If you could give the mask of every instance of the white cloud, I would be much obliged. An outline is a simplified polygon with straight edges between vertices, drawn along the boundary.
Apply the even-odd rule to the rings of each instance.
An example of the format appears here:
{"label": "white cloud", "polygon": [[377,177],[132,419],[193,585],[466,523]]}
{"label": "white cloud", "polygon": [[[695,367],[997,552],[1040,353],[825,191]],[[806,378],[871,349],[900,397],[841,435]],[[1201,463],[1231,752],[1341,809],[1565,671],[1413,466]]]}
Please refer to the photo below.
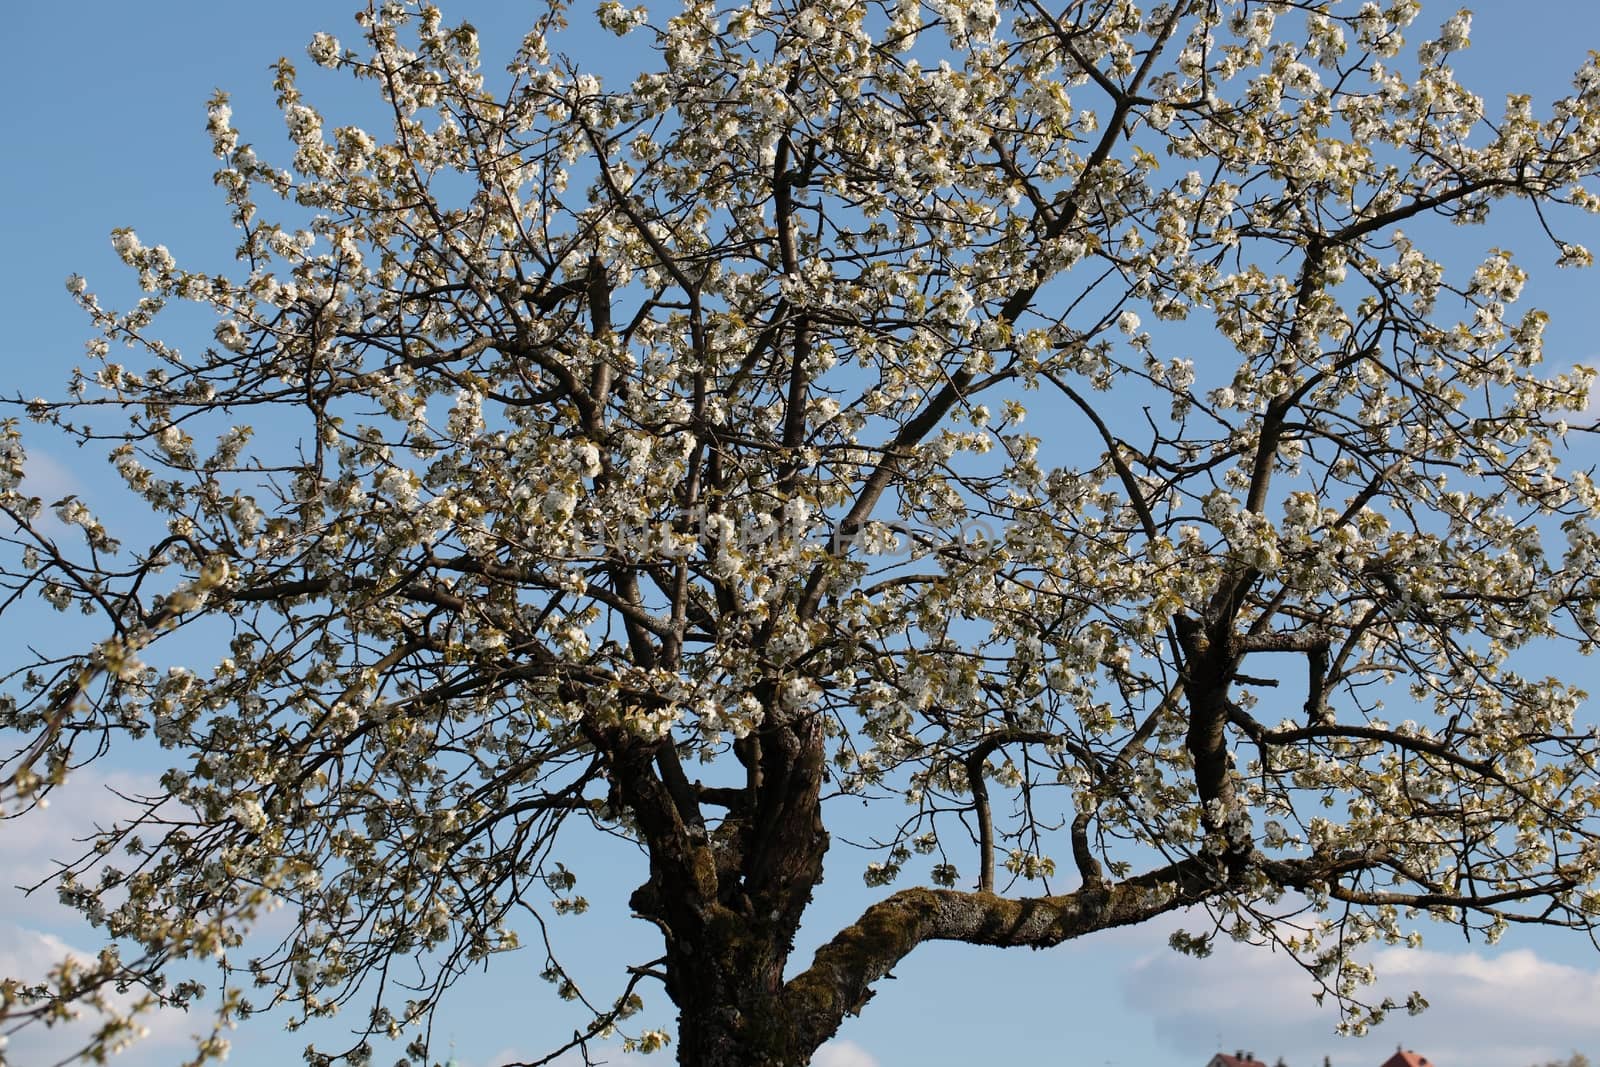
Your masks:
{"label": "white cloud", "polygon": [[69,495],[84,495],[83,485],[73,470],[50,453],[35,446],[27,449],[23,480],[19,488],[24,494],[41,498],[46,506],[40,517],[40,530],[57,538],[70,529],[49,509],[51,504]]}
{"label": "white cloud", "polygon": [[[1587,404],[1582,414],[1589,415],[1600,415],[1600,380],[1590,390]],[[1578,361],[1577,366],[1600,371],[1600,358],[1592,357]]]}
{"label": "white cloud", "polygon": [[71,918],[48,885],[25,897],[20,888],[40,883],[56,870],[58,863],[75,860],[88,851],[84,838],[137,810],[135,804],[125,798],[156,791],[156,776],[89,768],[76,772],[67,783],[50,791],[49,806],[4,821],[2,838],[6,861],[4,878],[0,882],[0,910],[9,920],[53,926]]}
{"label": "white cloud", "polygon": [[55,965],[70,955],[82,955],[58,937],[25,928],[13,923],[0,923],[0,973],[32,980],[39,980]]}
{"label": "white cloud", "polygon": [[1579,1048],[1593,1051],[1600,1046],[1600,1017],[1594,1010],[1600,1002],[1600,969],[1575,967],[1546,960],[1524,948],[1487,955],[1471,952],[1457,954],[1422,950],[1387,949],[1373,959],[1381,977],[1387,974],[1394,986],[1421,989],[1435,1006],[1410,1023],[1419,1036],[1413,1040],[1438,1050],[1429,1056],[1451,1067],[1495,1067],[1546,1061]]}
{"label": "white cloud", "polygon": [[[70,781],[49,793],[49,805],[0,822],[0,842],[6,863],[0,884],[0,977],[37,983],[67,958],[92,959],[97,952],[81,946],[102,936],[75,913],[61,904],[49,883],[27,896],[19,888],[45,881],[56,869],[58,862],[74,860],[88,851],[82,839],[136,810],[129,798],[156,788],[155,775],[91,768],[75,772]],[[187,1043],[192,1032],[210,1028],[209,1016],[201,1009],[192,1017],[171,1008],[143,1012],[137,1020],[150,1031],[116,1062],[129,1067],[179,1062],[173,1048]],[[52,1063],[81,1045],[101,1016],[86,1007],[80,1020],[50,1028],[31,1024],[12,1036],[5,1054],[18,1063]],[[114,1008],[126,1009],[138,996],[131,991],[109,997]]]}
{"label": "white cloud", "polygon": [[[0,920],[0,977],[15,978],[27,983],[42,981],[54,967],[69,959],[88,960],[94,954],[83,951],[58,936]],[[81,1017],[48,1027],[33,1023],[13,1033],[4,1047],[4,1055],[16,1063],[51,1063],[83,1045],[103,1018],[94,1009],[80,1004]],[[144,1036],[133,1045],[131,1052],[116,1062],[130,1065],[159,1049],[169,1050],[166,1055],[152,1055],[148,1062],[174,1062],[170,1049],[188,1040],[193,1022],[179,1010],[155,1009],[139,1013],[136,1021],[145,1028]],[[114,1011],[125,1011],[137,1000],[137,993],[111,993],[108,998]]]}
{"label": "white cloud", "polygon": [[1371,999],[1392,996],[1402,1002],[1411,990],[1420,990],[1432,1006],[1417,1018],[1396,1011],[1366,1039],[1340,1038],[1332,1032],[1339,1018],[1331,1000],[1322,1008],[1313,1001],[1314,983],[1285,953],[1219,940],[1211,957],[1198,960],[1155,945],[1171,928],[1151,928],[1151,950],[1140,956],[1123,975],[1125,999],[1133,1010],[1148,1017],[1156,1035],[1175,1050],[1200,1062],[1213,1050],[1248,1049],[1270,1064],[1279,1056],[1295,1067],[1320,1064],[1326,1054],[1336,1067],[1376,1067],[1401,1043],[1445,1067],[1521,1067],[1565,1056],[1575,1049],[1593,1052],[1600,1047],[1600,968],[1588,969],[1552,962],[1525,948],[1484,954],[1396,948],[1379,950],[1371,958],[1380,978]]}
{"label": "white cloud", "polygon": [[71,467],[58,459],[50,452],[31,444],[27,448],[23,485],[28,494],[40,496],[47,505],[64,496],[83,492],[81,484]]}
{"label": "white cloud", "polygon": [[848,1040],[838,1039],[827,1043],[818,1050],[812,1061],[812,1067],[879,1067],[879,1061],[866,1050],[854,1042]]}

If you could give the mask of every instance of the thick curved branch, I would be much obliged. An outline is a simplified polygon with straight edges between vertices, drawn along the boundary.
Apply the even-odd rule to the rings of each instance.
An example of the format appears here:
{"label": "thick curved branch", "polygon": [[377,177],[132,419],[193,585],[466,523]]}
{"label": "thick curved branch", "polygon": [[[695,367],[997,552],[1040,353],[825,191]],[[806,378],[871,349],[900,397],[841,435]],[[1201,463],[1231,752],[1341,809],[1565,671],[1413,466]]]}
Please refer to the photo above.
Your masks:
{"label": "thick curved branch", "polygon": [[[1045,897],[1010,899],[992,893],[920,888],[903,890],[867,909],[858,920],[818,950],[810,967],[786,984],[783,995],[787,1023],[792,1029],[795,1048],[815,1048],[832,1036],[846,1015],[857,1013],[872,996],[871,987],[920,944],[935,940],[987,946],[1046,948],[1104,929],[1136,924],[1221,894],[1228,888],[1228,876],[1215,857],[1197,855],[1109,886]],[[1343,855],[1263,864],[1272,878],[1288,888],[1327,882],[1341,874],[1374,866],[1378,857]]]}

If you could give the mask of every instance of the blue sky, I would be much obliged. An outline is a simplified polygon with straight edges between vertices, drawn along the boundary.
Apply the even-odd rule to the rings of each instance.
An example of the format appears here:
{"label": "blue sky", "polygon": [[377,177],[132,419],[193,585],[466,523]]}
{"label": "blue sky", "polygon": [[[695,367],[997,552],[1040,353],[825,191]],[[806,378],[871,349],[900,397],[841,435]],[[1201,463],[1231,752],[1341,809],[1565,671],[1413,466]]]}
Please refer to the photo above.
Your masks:
{"label": "blue sky", "polygon": [[[1179,957],[1164,948],[1169,925],[1112,932],[1049,952],[999,952],[936,944],[919,949],[818,1062],[825,1067],[933,1067],[980,1062],[1198,1067],[1217,1049],[1251,1048],[1266,1060],[1375,1067],[1399,1041],[1446,1067],[1517,1067],[1576,1048],[1600,1054],[1600,955],[1566,938],[1510,938],[1495,948],[1464,944],[1448,929],[1433,929],[1426,949],[1382,959],[1397,991],[1423,988],[1436,1007],[1419,1019],[1395,1021],[1360,1043],[1332,1037],[1333,1013],[1314,1008],[1308,982],[1279,957],[1226,945],[1208,962]],[[305,43],[317,29],[352,37],[351,0],[282,0],[270,6],[173,0],[145,4],[82,0],[72,5],[21,4],[6,12],[12,52],[0,72],[7,108],[0,122],[10,164],[0,172],[0,295],[7,329],[0,339],[0,378],[5,392],[46,393],[59,388],[91,333],[61,285],[75,271],[117,303],[130,290],[106,238],[113,227],[130,226],[202,270],[227,267],[233,238],[211,175],[203,105],[215,87],[233,93],[236,124],[264,150],[283,142],[266,66],[280,54],[303,60]],[[1492,100],[1513,89],[1549,100],[1600,38],[1600,6],[1569,0],[1497,2],[1477,11],[1473,48],[1458,64],[1463,81]],[[499,960],[491,976],[472,981],[441,1015],[434,1031],[470,1067],[539,1053],[571,1027],[535,976],[541,960],[528,953]],[[111,813],[112,800],[96,786],[136,784],[149,768],[127,763],[82,776],[42,821],[0,827],[0,867],[19,881],[38,870],[72,830]],[[624,917],[631,873],[626,861],[598,857],[584,889],[597,906],[566,931],[598,975],[652,934]],[[1530,264],[1529,301],[1553,312],[1549,359],[1556,364],[1595,358],[1600,345],[1591,339],[1595,277]],[[0,973],[12,973],[65,944],[88,948],[93,942],[47,901],[19,901],[0,887]],[[476,22],[490,60],[511,50],[526,28],[530,4],[473,0],[446,6],[446,17]],[[872,898],[857,877],[858,858],[836,853],[818,917],[806,930],[813,946]],[[294,1062],[305,1039],[263,1023],[236,1033],[233,1061],[246,1066]],[[162,1019],[151,1040],[124,1059],[138,1067],[178,1063],[181,1038],[205,1020]],[[47,450],[39,491],[95,490],[102,473]],[[615,38],[576,33],[561,46],[591,69],[623,78]],[[308,97],[337,116],[358,114],[363,105],[301,63]],[[51,1039],[31,1037],[13,1046],[19,1061],[43,1060]],[[1486,236],[1468,232],[1461,237],[1462,256],[1481,255]],[[1447,18],[1454,5],[1442,5],[1422,16],[1425,27]],[[657,994],[650,1019],[667,1020],[666,998]],[[584,22],[590,5],[580,0],[573,21]]]}

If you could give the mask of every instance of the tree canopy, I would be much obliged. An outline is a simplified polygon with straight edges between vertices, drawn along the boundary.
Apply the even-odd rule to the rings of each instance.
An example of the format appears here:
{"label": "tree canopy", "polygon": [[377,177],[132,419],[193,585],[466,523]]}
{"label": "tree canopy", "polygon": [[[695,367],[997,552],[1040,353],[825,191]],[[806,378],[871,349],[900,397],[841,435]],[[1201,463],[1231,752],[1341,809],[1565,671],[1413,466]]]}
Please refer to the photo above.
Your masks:
{"label": "tree canopy", "polygon": [[[81,610],[103,634],[74,655],[7,653],[6,814],[20,814],[86,762],[146,738],[166,749],[161,787],[56,881],[117,950],[4,993],[4,1019],[43,1022],[128,984],[175,1004],[199,994],[182,961],[227,954],[226,1017],[282,1005],[302,1019],[354,1005],[353,1044],[307,1054],[364,1063],[385,1036],[428,1063],[426,1020],[455,978],[584,900],[550,848],[564,833],[595,833],[648,859],[634,896],[641,952],[575,1043],[613,1035],[697,1065],[802,1065],[921,943],[1037,948],[1202,905],[1215,921],[1174,944],[1201,954],[1219,933],[1287,948],[1362,1029],[1398,1005],[1364,1002],[1363,942],[1415,940],[1419,916],[1495,937],[1512,922],[1593,929],[1600,907],[1600,749],[1573,684],[1528,672],[1529,648],[1591,650],[1600,632],[1600,491],[1567,449],[1586,426],[1591,369],[1541,366],[1545,312],[1517,309],[1529,255],[1587,267],[1579,231],[1600,207],[1600,68],[1593,56],[1547,115],[1519,96],[1492,108],[1453,77],[1470,16],[1416,23],[1417,3],[1034,0],[688,0],[671,16],[602,2],[601,25],[654,40],[654,67],[608,85],[558,56],[559,5],[533,26],[505,75],[480,70],[477,33],[425,5],[382,0],[361,13],[353,46],[319,33],[308,54],[383,99],[387,128],[332,125],[281,61],[274,84],[294,150],[288,170],[241,139],[223,93],[210,101],[209,129],[239,244],[235,271],[195,272],[127,229],[113,239],[146,295],[117,311],[75,276],[67,285],[102,335],[60,396],[17,400],[0,449],[6,611]],[[155,522],[118,526],[76,497],[47,508],[24,488],[26,421],[104,453]],[[882,897],[805,961],[790,952],[841,825]],[[1502,206],[1528,213],[1527,245],[1453,269],[1437,249]],[[214,341],[193,344],[156,328],[172,304],[215,309]],[[281,904],[289,932],[243,959],[252,925]],[[670,1035],[658,1011],[628,1020],[658,983],[678,1014]],[[88,1052],[127,1036],[113,1017]],[[545,977],[574,992],[557,957]]]}

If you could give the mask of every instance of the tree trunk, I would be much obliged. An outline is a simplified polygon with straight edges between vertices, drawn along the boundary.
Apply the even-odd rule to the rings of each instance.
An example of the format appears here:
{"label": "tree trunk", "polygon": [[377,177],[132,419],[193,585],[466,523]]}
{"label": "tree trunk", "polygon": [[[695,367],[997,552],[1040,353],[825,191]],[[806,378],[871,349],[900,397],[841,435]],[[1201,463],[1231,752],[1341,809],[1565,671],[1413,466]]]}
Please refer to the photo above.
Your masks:
{"label": "tree trunk", "polygon": [[679,1008],[678,1062],[686,1067],[805,1067],[815,1049],[795,1047],[793,1028],[788,1024],[783,995],[783,971],[788,952],[743,916],[725,912],[709,931],[708,945],[680,946],[669,961],[670,991]]}

